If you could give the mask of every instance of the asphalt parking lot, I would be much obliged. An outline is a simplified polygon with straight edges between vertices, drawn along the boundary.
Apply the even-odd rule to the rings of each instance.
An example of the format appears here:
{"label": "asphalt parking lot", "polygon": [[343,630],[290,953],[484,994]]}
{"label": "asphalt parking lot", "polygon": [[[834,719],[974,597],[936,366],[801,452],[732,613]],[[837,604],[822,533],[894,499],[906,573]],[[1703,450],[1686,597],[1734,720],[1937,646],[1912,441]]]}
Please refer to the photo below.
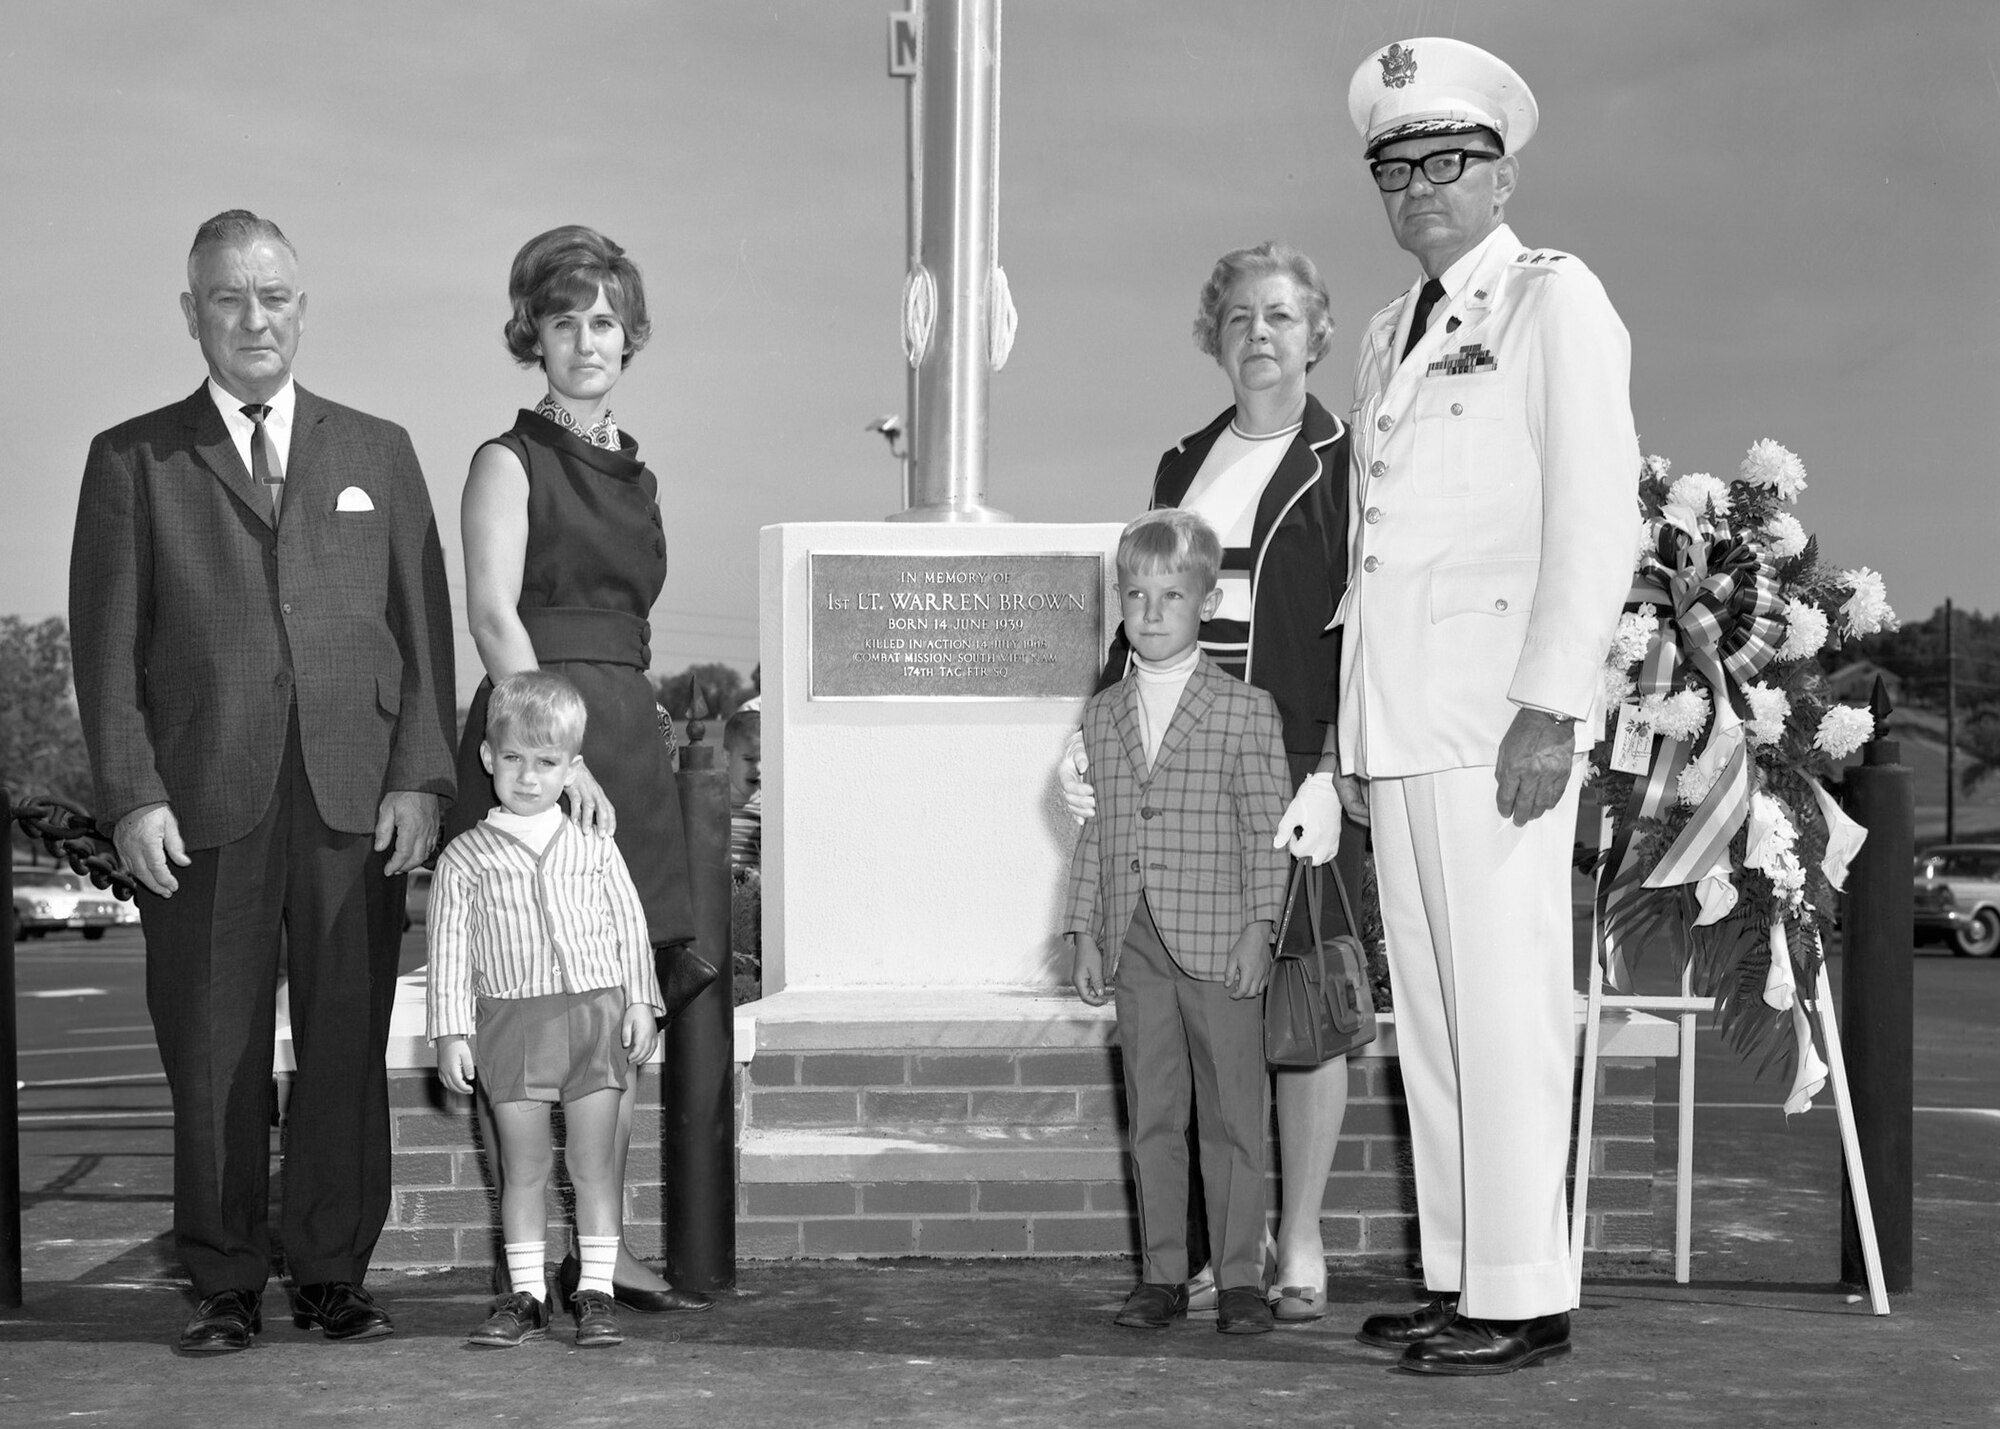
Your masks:
{"label": "asphalt parking lot", "polygon": [[[1706,1032],[1698,1053],[1694,1280],[1678,1287],[1665,1266],[1618,1267],[1588,1279],[1574,1356],[1506,1380],[1433,1383],[1399,1375],[1349,1337],[1360,1316],[1414,1294],[1398,1267],[1335,1265],[1327,1320],[1245,1342],[1196,1319],[1156,1337],[1109,1326],[1131,1270],[1116,1261],[791,1263],[743,1265],[737,1292],[703,1317],[628,1317],[629,1343],[616,1351],[577,1352],[564,1335],[495,1357],[461,1346],[487,1294],[478,1274],[382,1275],[373,1283],[399,1319],[399,1335],[375,1346],[332,1346],[290,1326],[274,1283],[258,1347],[220,1362],[180,1360],[167,1348],[187,1308],[171,1250],[169,1120],[142,999],[143,956],[136,934],[115,933],[94,944],[68,934],[19,946],[26,1305],[0,1316],[0,1421],[13,1426],[112,1420],[150,1426],[366,1419],[380,1425],[556,1420],[578,1424],[1014,1424],[1929,1425],[1993,1423],[2000,1402],[1991,1328],[2000,1226],[2000,960],[1968,961],[1931,948],[1916,953],[1916,1287],[1879,1320],[1837,1276],[1838,1145],[1829,1103],[1787,1122],[1772,1083],[1759,1082]],[[1670,1242],[1674,1105],[1659,1105],[1661,1244]]]}

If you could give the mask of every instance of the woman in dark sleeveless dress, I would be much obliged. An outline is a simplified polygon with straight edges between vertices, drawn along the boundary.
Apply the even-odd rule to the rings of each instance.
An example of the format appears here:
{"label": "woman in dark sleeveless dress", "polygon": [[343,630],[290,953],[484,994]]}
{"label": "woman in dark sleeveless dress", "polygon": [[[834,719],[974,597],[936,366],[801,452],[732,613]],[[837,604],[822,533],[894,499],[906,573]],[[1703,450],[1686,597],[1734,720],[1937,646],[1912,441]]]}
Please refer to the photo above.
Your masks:
{"label": "woman in dark sleeveless dress", "polygon": [[[447,838],[479,821],[494,801],[478,752],[492,680],[523,669],[549,668],[574,682],[589,708],[582,769],[571,790],[571,815],[583,826],[614,836],[642,899],[656,953],[694,937],[681,806],[650,683],[649,613],[665,582],[667,558],[654,476],[637,457],[636,441],[618,430],[607,402],[611,391],[650,332],[640,274],[618,245],[584,226],[568,226],[539,235],[513,261],[505,342],[519,364],[543,369],[549,390],[533,411],[522,410],[510,431],[479,447],[461,501],[469,626],[487,675],[471,705],[458,759],[459,796],[445,827]],[[674,1290],[621,1242],[613,1281],[618,1304],[644,1310],[701,1308],[708,1297]],[[622,1182],[638,1068],[621,1107],[618,1162]]]}

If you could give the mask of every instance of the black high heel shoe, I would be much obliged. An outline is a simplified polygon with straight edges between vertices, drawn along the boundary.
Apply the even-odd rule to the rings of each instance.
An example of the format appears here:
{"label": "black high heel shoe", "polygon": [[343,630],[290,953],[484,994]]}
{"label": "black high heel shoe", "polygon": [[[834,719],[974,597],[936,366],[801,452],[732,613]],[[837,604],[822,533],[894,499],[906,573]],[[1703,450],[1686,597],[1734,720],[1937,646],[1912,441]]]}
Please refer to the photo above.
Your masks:
{"label": "black high heel shoe", "polygon": [[[612,1298],[618,1306],[645,1313],[706,1311],[714,1306],[714,1298],[704,1293],[684,1290],[671,1286],[659,1291],[619,1285],[613,1281]],[[559,1268],[558,1285],[561,1302],[566,1308],[571,1303],[580,1282],[580,1262],[574,1254],[566,1254]]]}

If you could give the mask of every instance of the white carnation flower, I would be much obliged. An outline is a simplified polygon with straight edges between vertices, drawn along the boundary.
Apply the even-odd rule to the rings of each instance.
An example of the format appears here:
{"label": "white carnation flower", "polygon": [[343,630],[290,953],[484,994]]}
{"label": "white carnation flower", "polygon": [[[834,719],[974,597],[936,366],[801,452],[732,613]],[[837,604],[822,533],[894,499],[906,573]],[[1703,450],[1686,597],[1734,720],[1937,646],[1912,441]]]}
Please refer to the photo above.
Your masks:
{"label": "white carnation flower", "polygon": [[1770,554],[1777,560],[1786,560],[1801,554],[1806,547],[1808,540],[1807,534],[1798,519],[1789,513],[1779,513],[1771,518],[1765,525],[1763,529],[1769,541]]}
{"label": "white carnation flower", "polygon": [[1690,741],[1697,737],[1708,722],[1709,710],[1708,696],[1704,690],[1690,688],[1668,695],[1650,695],[1640,702],[1639,717],[1657,733],[1671,739]]}
{"label": "white carnation flower", "polygon": [[1825,644],[1829,633],[1828,617],[1815,606],[1804,602],[1795,602],[1785,611],[1786,636],[1776,655],[1779,661],[1800,661],[1816,655]]}
{"label": "white carnation flower", "polygon": [[1669,489],[1668,504],[1692,510],[1698,517],[1709,512],[1718,517],[1726,516],[1730,510],[1730,501],[1725,483],[1706,473],[1692,473],[1674,481]]}
{"label": "white carnation flower", "polygon": [[1837,705],[1827,710],[1820,722],[1814,737],[1814,745],[1836,761],[1845,759],[1873,738],[1875,731],[1873,715],[1867,710],[1845,705]]}
{"label": "white carnation flower", "polygon": [[1637,612],[1621,613],[1608,662],[1620,670],[1625,669],[1645,658],[1658,631],[1659,625],[1657,606],[1644,603]]}
{"label": "white carnation flower", "polygon": [[1790,702],[1785,692],[1758,681],[1745,687],[1744,693],[1751,710],[1751,716],[1744,727],[1752,745],[1767,746],[1776,743],[1781,738],[1790,713]]}
{"label": "white carnation flower", "polygon": [[1636,689],[1634,680],[1621,669],[1607,665],[1601,669],[1601,693],[1604,706],[1608,709],[1616,709],[1631,699]]}
{"label": "white carnation flower", "polygon": [[1644,476],[1664,483],[1668,481],[1671,470],[1671,464],[1666,458],[1656,455],[1645,457],[1643,465]]}
{"label": "white carnation flower", "polygon": [[1681,803],[1690,806],[1698,806],[1708,795],[1720,776],[1720,768],[1709,768],[1704,761],[1694,761],[1684,767],[1677,778],[1677,795]]}
{"label": "white carnation flower", "polygon": [[1658,520],[1645,520],[1640,523],[1638,538],[1635,554],[1635,562],[1639,569],[1643,571],[1647,563],[1658,559],[1658,548],[1659,536],[1662,523]]}
{"label": "white carnation flower", "polygon": [[1869,568],[1864,567],[1843,573],[1852,593],[1841,607],[1843,629],[1849,636],[1863,636],[1899,628],[1900,621],[1887,601],[1883,577]]}
{"label": "white carnation flower", "polygon": [[1769,438],[1758,440],[1749,450],[1740,468],[1740,477],[1754,485],[1773,489],[1780,498],[1788,502],[1795,501],[1808,485],[1802,462],[1794,453]]}
{"label": "white carnation flower", "polygon": [[1783,802],[1761,791],[1752,793],[1744,866],[1765,873],[1778,893],[1795,905],[1802,899],[1806,875],[1796,855],[1796,829]]}

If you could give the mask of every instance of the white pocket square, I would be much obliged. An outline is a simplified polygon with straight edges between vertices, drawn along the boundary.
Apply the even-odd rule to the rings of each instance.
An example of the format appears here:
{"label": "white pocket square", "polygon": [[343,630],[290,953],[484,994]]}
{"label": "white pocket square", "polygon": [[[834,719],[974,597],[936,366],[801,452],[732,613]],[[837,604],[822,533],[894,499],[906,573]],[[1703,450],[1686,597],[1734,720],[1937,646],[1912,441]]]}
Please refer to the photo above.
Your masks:
{"label": "white pocket square", "polygon": [[362,512],[375,510],[374,504],[366,492],[358,486],[349,486],[339,493],[336,503],[336,512]]}

